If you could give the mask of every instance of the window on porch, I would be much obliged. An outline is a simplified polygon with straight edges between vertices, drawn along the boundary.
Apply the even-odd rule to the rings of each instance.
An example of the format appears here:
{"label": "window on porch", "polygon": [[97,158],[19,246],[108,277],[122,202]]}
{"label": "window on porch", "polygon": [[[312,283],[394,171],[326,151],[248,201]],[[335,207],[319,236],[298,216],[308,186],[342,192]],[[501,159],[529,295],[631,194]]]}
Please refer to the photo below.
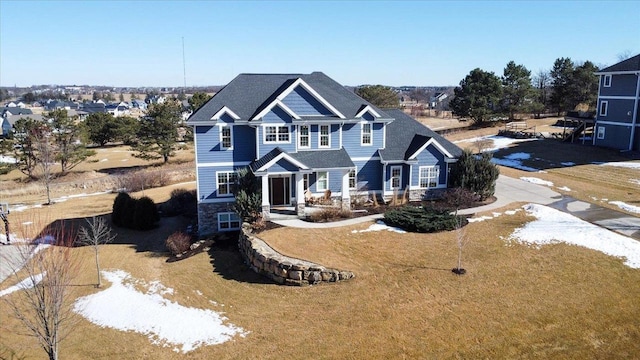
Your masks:
{"label": "window on porch", "polygon": [[356,169],[351,169],[348,176],[349,176],[349,189],[356,189],[357,183],[357,173]]}
{"label": "window on porch", "polygon": [[402,166],[392,166],[391,169],[391,189],[399,189],[401,186],[402,170]]}
{"label": "window on porch", "polygon": [[317,175],[316,187],[317,191],[326,191],[328,188],[328,173],[326,172],[318,172]]}

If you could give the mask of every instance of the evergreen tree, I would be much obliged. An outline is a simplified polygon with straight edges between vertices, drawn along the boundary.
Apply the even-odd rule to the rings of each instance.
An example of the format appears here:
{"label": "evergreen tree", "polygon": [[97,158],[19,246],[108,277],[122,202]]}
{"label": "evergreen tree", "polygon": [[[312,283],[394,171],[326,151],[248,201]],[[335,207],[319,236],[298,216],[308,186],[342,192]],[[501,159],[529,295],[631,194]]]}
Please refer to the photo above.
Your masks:
{"label": "evergreen tree", "polygon": [[533,88],[531,84],[531,72],[523,65],[516,65],[514,61],[510,61],[505,68],[502,79],[503,93],[503,107],[509,115],[509,119],[513,120],[516,113],[521,113],[528,112],[532,98],[533,92]]}
{"label": "evergreen tree", "polygon": [[195,92],[188,100],[188,102],[192,110],[195,111],[198,109],[208,101],[211,97],[211,96],[203,92]]}
{"label": "evergreen tree", "polygon": [[499,170],[496,165],[491,162],[492,156],[491,152],[485,152],[478,156],[472,154],[469,150],[465,150],[451,169],[450,178],[450,183],[451,187],[461,187],[469,190],[479,196],[482,201],[495,194],[495,184],[499,174]]}
{"label": "evergreen tree", "polygon": [[500,80],[493,72],[487,72],[480,69],[476,68],[467,75],[454,90],[455,98],[448,104],[454,115],[465,118],[470,118],[476,124],[481,124],[498,113],[498,107],[502,92],[502,88]]}
{"label": "evergreen tree", "polygon": [[132,146],[132,150],[137,151],[133,156],[147,160],[163,159],[163,163],[167,163],[170,157],[175,156],[175,151],[177,148],[177,142],[178,134],[177,129],[181,120],[181,105],[175,101],[168,101],[162,104],[155,104],[151,105],[148,111],[148,116],[140,120],[140,126],[137,135],[137,142]]}
{"label": "evergreen tree", "polygon": [[574,65],[570,58],[559,58],[555,60],[554,65],[550,73],[551,77],[552,88],[550,100],[550,105],[557,111],[558,115],[565,111],[573,110],[572,104],[572,94],[571,96],[574,69]]}
{"label": "evergreen tree", "polygon": [[372,86],[362,86],[356,89],[356,94],[369,102],[374,105],[380,108],[399,108],[399,96],[394,90],[389,87],[381,85],[374,85]]}
{"label": "evergreen tree", "polygon": [[61,173],[64,174],[69,170],[81,163],[89,157],[95,155],[95,151],[86,149],[84,142],[82,128],[76,123],[75,119],[69,118],[66,110],[55,110],[46,114],[45,117],[50,119],[50,126],[52,130],[52,135],[55,148],[55,159],[60,162],[61,168]]}

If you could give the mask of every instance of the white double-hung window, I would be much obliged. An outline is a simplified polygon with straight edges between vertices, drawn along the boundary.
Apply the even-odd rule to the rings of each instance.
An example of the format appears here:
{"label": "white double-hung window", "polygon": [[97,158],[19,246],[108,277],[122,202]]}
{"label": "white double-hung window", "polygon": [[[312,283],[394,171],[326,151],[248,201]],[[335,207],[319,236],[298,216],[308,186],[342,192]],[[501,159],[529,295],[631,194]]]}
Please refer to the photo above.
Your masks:
{"label": "white double-hung window", "polygon": [[290,137],[289,126],[264,126],[264,143],[290,143]]}
{"label": "white double-hung window", "polygon": [[220,140],[221,148],[224,149],[232,149],[233,147],[233,136],[232,127],[227,125],[220,127]]}
{"label": "white double-hung window", "polygon": [[372,145],[372,124],[370,123],[361,123],[361,145],[365,146]]}
{"label": "white double-hung window", "polygon": [[402,171],[402,166],[392,166],[391,169],[391,176],[390,180],[391,184],[391,189],[398,189],[401,187]]}
{"label": "white double-hung window", "polygon": [[310,130],[308,125],[300,125],[298,129],[299,133],[299,145],[298,143],[299,148],[303,149],[310,148]]}
{"label": "white double-hung window", "polygon": [[319,128],[319,147],[322,148],[330,148],[330,125],[320,125]]}
{"label": "white double-hung window", "polygon": [[235,172],[231,171],[216,172],[217,182],[217,196],[232,196],[235,188],[235,184],[237,175]]}
{"label": "white double-hung window", "polygon": [[323,191],[328,190],[328,173],[326,172],[317,172],[316,186],[316,190],[319,191]]}
{"label": "white double-hung window", "polygon": [[440,170],[439,165],[433,166],[423,166],[419,167],[419,188],[434,188],[438,186]]}

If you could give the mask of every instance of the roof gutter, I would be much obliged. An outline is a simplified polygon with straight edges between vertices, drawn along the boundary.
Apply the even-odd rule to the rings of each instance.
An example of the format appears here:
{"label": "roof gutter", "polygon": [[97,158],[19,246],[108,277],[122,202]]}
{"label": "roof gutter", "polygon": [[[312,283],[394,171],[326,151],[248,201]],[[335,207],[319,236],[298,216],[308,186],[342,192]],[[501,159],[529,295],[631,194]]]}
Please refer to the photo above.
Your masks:
{"label": "roof gutter", "polygon": [[630,151],[633,150],[633,144],[634,140],[637,121],[638,113],[638,103],[640,96],[640,72],[636,72],[635,74],[637,77],[636,91],[635,96],[633,113],[632,122],[631,132],[629,142],[629,146],[628,150]]}

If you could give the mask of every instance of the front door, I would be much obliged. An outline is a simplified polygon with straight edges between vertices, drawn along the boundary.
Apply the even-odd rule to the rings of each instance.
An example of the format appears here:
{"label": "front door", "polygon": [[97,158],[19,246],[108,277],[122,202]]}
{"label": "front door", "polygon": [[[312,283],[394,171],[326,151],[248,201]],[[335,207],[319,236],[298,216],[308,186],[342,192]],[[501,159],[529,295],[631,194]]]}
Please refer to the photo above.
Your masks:
{"label": "front door", "polygon": [[269,177],[270,185],[270,202],[272,206],[281,206],[290,204],[290,177]]}

